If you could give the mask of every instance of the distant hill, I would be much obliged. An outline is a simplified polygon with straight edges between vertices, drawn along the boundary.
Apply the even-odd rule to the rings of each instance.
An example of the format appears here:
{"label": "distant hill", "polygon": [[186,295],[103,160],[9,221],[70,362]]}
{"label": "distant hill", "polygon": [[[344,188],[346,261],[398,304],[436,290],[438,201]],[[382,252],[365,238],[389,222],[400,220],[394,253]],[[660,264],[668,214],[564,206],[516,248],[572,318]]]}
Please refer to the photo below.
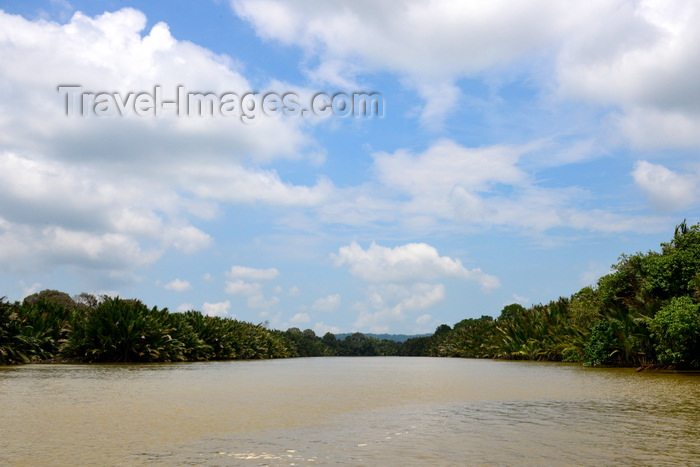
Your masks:
{"label": "distant hill", "polygon": [[[371,337],[376,338],[380,340],[389,340],[402,343],[411,338],[429,336],[433,334],[419,334],[415,335],[395,334],[381,334],[365,333],[361,333],[367,337]],[[342,340],[354,333],[341,333],[339,334],[335,334],[335,336],[338,340]]]}

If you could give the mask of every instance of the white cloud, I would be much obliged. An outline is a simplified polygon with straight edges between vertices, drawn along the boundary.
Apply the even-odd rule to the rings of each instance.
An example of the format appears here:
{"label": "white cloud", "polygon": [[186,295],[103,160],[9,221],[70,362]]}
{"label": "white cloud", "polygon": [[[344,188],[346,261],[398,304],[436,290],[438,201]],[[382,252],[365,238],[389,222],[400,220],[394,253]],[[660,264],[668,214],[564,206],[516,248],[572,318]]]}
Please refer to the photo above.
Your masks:
{"label": "white cloud", "polygon": [[405,86],[416,91],[425,102],[421,117],[423,124],[440,127],[446,116],[458,109],[464,98],[455,84],[462,78],[476,78],[495,88],[508,83],[508,76],[525,76],[547,93],[557,89],[559,95],[623,108],[616,125],[638,147],[682,147],[700,145],[700,116],[697,111],[700,96],[695,89],[700,66],[700,4],[684,0],[655,0],[564,3],[554,0],[467,2],[409,0],[378,5],[374,2],[346,0],[329,3],[322,1],[230,0],[234,11],[253,26],[261,37],[302,48],[318,67],[308,72],[312,77],[339,86],[356,86],[356,76],[369,72],[387,72],[396,74]]}
{"label": "white cloud", "polygon": [[23,225],[10,223],[0,217],[0,263],[5,271],[36,271],[62,264],[66,264],[89,271],[98,271],[107,272],[115,277],[138,266],[152,263],[161,255],[158,250],[143,251],[136,240],[124,234],[92,232],[65,229],[61,227],[46,227],[40,230]]}
{"label": "white cloud", "polygon": [[660,148],[695,148],[700,146],[700,117],[691,112],[686,112],[666,110],[661,110],[645,107],[635,107],[629,109],[623,114],[617,114],[611,120],[630,141],[635,148],[639,149],[652,150]]}
{"label": "white cloud", "polygon": [[312,310],[323,312],[331,312],[335,310],[340,306],[341,298],[339,294],[335,294],[317,299],[312,306]]}
{"label": "white cloud", "polygon": [[192,289],[191,284],[187,281],[176,278],[163,286],[166,290],[170,290],[178,292],[182,292]]}
{"label": "white cloud", "polygon": [[601,18],[597,24],[582,25],[581,30],[574,32],[562,55],[559,65],[560,80],[565,90],[605,102],[617,102],[626,106],[647,105],[658,108],[696,109],[700,96],[693,92],[695,84],[694,76],[700,63],[700,44],[698,40],[700,34],[695,26],[700,18],[700,7],[697,3],[678,0],[657,1],[648,0],[637,2],[627,2],[617,9],[617,13]]}
{"label": "white cloud", "polygon": [[179,313],[183,313],[194,309],[193,305],[190,303],[184,303],[180,305],[179,305],[176,310]]}
{"label": "white cloud", "polygon": [[[488,228],[496,226],[515,227],[528,234],[540,233],[556,227],[566,227],[603,232],[637,231],[658,232],[659,218],[617,212],[613,209],[591,208],[591,200],[597,198],[597,194],[575,186],[547,187],[520,166],[545,158],[547,165],[554,162],[550,154],[567,150],[563,147],[542,140],[520,145],[497,145],[474,148],[465,147],[445,138],[433,144],[420,154],[401,149],[391,153],[375,153],[372,169],[374,183],[341,190],[336,198],[320,208],[320,219],[327,223],[342,223],[359,226],[391,222],[408,231],[422,235],[443,229],[445,224],[478,226]],[[582,147],[578,142],[570,148],[575,152],[574,161],[581,160],[581,152],[591,148],[590,142]],[[563,160],[558,154],[554,159]],[[567,158],[562,163],[570,163]]]}
{"label": "white cloud", "polygon": [[500,145],[477,148],[466,148],[450,140],[442,140],[433,144],[422,153],[414,154],[404,150],[398,150],[392,154],[382,153],[374,154],[373,170],[378,182],[403,196],[408,195],[410,201],[401,203],[400,208],[404,216],[427,217],[434,219],[461,219],[480,222],[494,217],[493,201],[484,200],[482,196],[500,186],[527,187],[532,183],[526,173],[516,165],[522,155],[537,149],[541,144],[535,143],[518,147]]}
{"label": "white cloud", "polygon": [[415,320],[416,324],[418,324],[422,326],[426,325],[430,322],[432,321],[432,316],[429,314],[424,314],[420,316]]}
{"label": "white cloud", "polygon": [[[247,297],[246,302],[248,308],[269,312],[269,310],[281,301],[277,296],[272,296],[269,300],[264,296],[262,283],[249,283],[239,279],[235,280],[226,282],[225,292],[234,295],[239,295]],[[276,268],[264,269],[258,269],[239,266],[235,266],[226,274],[231,277],[242,277],[260,279],[271,279],[277,276],[278,272]]]}
{"label": "white cloud", "polygon": [[33,294],[39,291],[41,287],[41,283],[37,282],[36,282],[29,286],[25,286],[24,282],[20,280],[20,284],[22,287],[22,296],[21,298],[23,299],[29,295]]}
{"label": "white cloud", "polygon": [[209,167],[191,166],[186,169],[188,181],[188,189],[202,198],[235,203],[245,203],[264,202],[271,205],[294,206],[311,206],[320,204],[328,199],[334,191],[334,186],[329,180],[322,178],[313,187],[298,186],[283,182],[277,173],[271,170],[253,169],[236,166],[230,167]]}
{"label": "white cloud", "polygon": [[[415,155],[403,150],[398,150],[393,154],[379,153],[374,155],[374,167],[379,181],[388,186],[417,197],[422,196],[429,197],[444,196],[458,187],[471,191],[484,191],[494,184],[521,185],[528,179],[527,175],[515,165],[523,154],[531,151],[536,148],[536,144],[521,147],[501,146],[494,146],[479,148],[465,148],[450,140],[441,140],[430,146],[425,152]],[[438,179],[442,183],[435,183]]]}
{"label": "white cloud", "polygon": [[0,258],[4,270],[49,271],[62,266],[79,266],[72,270],[93,279],[95,270],[124,281],[135,279],[134,269],[156,261],[171,248],[189,254],[206,249],[214,243],[210,235],[193,225],[190,218],[212,219],[221,214],[217,203],[262,203],[274,205],[313,205],[322,202],[334,188],[330,182],[322,179],[314,186],[299,186],[286,182],[272,169],[263,169],[258,166],[282,158],[300,160],[312,144],[298,119],[263,118],[251,126],[231,118],[180,118],[164,110],[160,117],[66,117],[64,93],[56,91],[59,84],[80,84],[84,90],[126,93],[153,92],[154,86],[161,86],[164,100],[174,97],[178,84],[192,90],[245,93],[254,88],[231,58],[173,37],[165,23],[157,23],[146,31],[147,18],[137,10],[127,8],[93,17],[77,12],[66,25],[44,20],[32,21],[0,11],[0,57],[0,83],[0,186]]}
{"label": "white cloud", "polygon": [[391,329],[401,324],[404,320],[405,316],[390,309],[383,309],[385,310],[375,311],[364,310],[359,313],[356,320],[352,326],[365,332],[378,333],[387,333]]}
{"label": "white cloud", "polygon": [[445,299],[445,288],[443,284],[432,284],[418,283],[411,286],[388,284],[377,286],[372,286],[368,289],[369,297],[369,302],[374,308],[381,309],[391,309],[392,313],[398,315],[405,311],[414,311],[429,308]]}
{"label": "white cloud", "polygon": [[618,105],[621,110],[614,121],[636,147],[652,148],[697,146],[700,142],[700,114],[697,110],[700,103],[700,95],[697,91],[697,77],[700,70],[700,32],[697,27],[700,17],[700,3],[681,0],[647,0],[635,2],[601,2],[601,7],[610,9],[610,14],[600,14],[597,20],[581,24],[572,32],[559,56],[557,67],[557,76],[561,93],[565,96],[584,99],[597,103]]}
{"label": "white cloud", "polygon": [[247,304],[248,308],[254,309],[258,309],[267,311],[279,303],[280,299],[275,296],[271,297],[268,301],[263,294],[255,294],[257,295],[252,295],[247,298]]}
{"label": "white cloud", "polygon": [[262,285],[258,283],[247,283],[240,279],[235,281],[227,281],[225,291],[226,293],[234,295],[242,295],[247,296],[259,294],[262,288]]}
{"label": "white cloud", "polygon": [[176,226],[170,226],[163,231],[162,235],[165,243],[172,247],[185,253],[193,253],[209,247],[213,241],[210,235],[191,225],[180,225]]}
{"label": "white cloud", "polygon": [[[211,239],[208,235],[190,225],[180,217],[174,205],[178,200],[140,182],[120,184],[91,169],[73,167],[64,163],[35,160],[10,153],[3,153],[0,162],[0,216],[3,220],[0,235],[4,240],[0,255],[9,258],[16,254],[23,254],[23,264],[50,268],[54,265],[81,263],[87,268],[128,269],[155,261],[167,247],[173,246],[192,251],[207,247]],[[141,246],[142,242],[150,244],[146,251]],[[153,240],[159,240],[159,245],[153,245]]]}
{"label": "white cloud", "polygon": [[439,130],[442,126],[447,115],[455,111],[459,106],[461,98],[461,93],[459,88],[448,81],[428,82],[422,81],[414,85],[417,89],[418,94],[425,102],[420,118],[423,126],[432,130]]}
{"label": "white cloud", "polygon": [[357,303],[352,307],[358,314],[353,326],[358,329],[373,332],[384,332],[406,321],[409,314],[434,307],[444,300],[446,295],[446,286],[441,283],[426,283],[444,278],[454,278],[478,282],[483,290],[489,290],[500,286],[498,278],[484,273],[479,269],[467,270],[459,260],[444,256],[440,256],[435,248],[424,243],[413,243],[390,248],[380,246],[374,243],[366,250],[354,242],[349,245],[340,248],[337,255],[332,255],[337,267],[348,266],[351,273],[371,285],[366,288],[367,297],[366,301]]}
{"label": "white cloud", "polygon": [[334,85],[346,85],[348,77],[360,70],[393,72],[402,77],[407,86],[416,88],[428,102],[422,116],[425,123],[444,118],[445,112],[455,109],[454,82],[460,78],[474,76],[494,68],[502,68],[537,53],[562,37],[573,24],[593,19],[601,8],[594,5],[563,4],[553,0],[535,0],[514,3],[507,0],[484,2],[452,2],[444,0],[425,2],[414,0],[384,3],[350,0],[330,3],[322,1],[231,0],[231,4],[238,15],[251,23],[261,37],[304,48],[307,54],[320,58],[320,65],[315,73],[317,77],[331,80]]}
{"label": "white cloud", "polygon": [[366,251],[353,241],[351,244],[340,248],[337,255],[333,255],[336,267],[349,266],[351,273],[368,282],[407,282],[428,281],[446,277],[452,277],[476,281],[486,290],[500,286],[498,278],[484,273],[479,268],[468,270],[464,267],[459,259],[455,259],[445,256],[440,256],[435,248],[425,243],[412,243],[391,248],[385,247],[372,243]]}
{"label": "white cloud", "polygon": [[445,287],[441,284],[416,284],[412,290],[412,295],[401,300],[396,306],[402,310],[410,311],[421,310],[429,308],[445,299]]}
{"label": "white cloud", "polygon": [[381,333],[385,332],[406,320],[409,313],[430,308],[444,300],[446,292],[444,284],[433,284],[417,283],[410,286],[393,284],[384,284],[376,286],[370,286],[367,291],[368,298],[365,303],[359,303],[354,306],[359,312],[354,325],[358,329]]}
{"label": "white cloud", "polygon": [[681,175],[661,165],[650,163],[646,161],[638,161],[632,174],[636,185],[644,192],[652,206],[659,211],[671,212],[698,202],[698,193],[697,188],[698,178],[694,175]]}
{"label": "white cloud", "polygon": [[578,279],[579,284],[583,287],[590,286],[594,286],[601,277],[608,274],[612,272],[610,265],[602,264],[604,263],[589,262],[584,270],[579,274]]}
{"label": "white cloud", "polygon": [[512,296],[516,303],[518,303],[524,305],[531,303],[531,299],[528,298],[514,293]]}
{"label": "white cloud", "polygon": [[276,278],[279,274],[279,271],[275,268],[259,269],[241,266],[233,266],[227,275],[232,278],[238,278],[258,280],[267,280]]}
{"label": "white cloud", "polygon": [[307,323],[311,321],[311,318],[309,314],[305,313],[296,313],[290,320],[291,323],[296,324],[303,324]]}
{"label": "white cloud", "polygon": [[313,329],[316,335],[321,337],[325,335],[325,334],[329,332],[333,334],[338,334],[342,332],[340,328],[336,326],[327,325],[323,322],[318,322],[314,325]]}
{"label": "white cloud", "polygon": [[[177,118],[175,111],[150,120],[146,126],[137,116],[122,118],[66,118],[61,109],[66,96],[56,91],[59,84],[80,84],[86,91],[133,92],[152,91],[155,84],[162,87],[164,99],[174,98],[178,84],[190,90],[245,93],[253,90],[253,86],[237,70],[236,64],[229,58],[172,37],[166,23],[157,23],[142,37],[147,18],[140,11],[127,8],[92,18],[77,12],[68,24],[28,21],[18,16],[0,14],[0,27],[12,40],[0,41],[2,55],[19,59],[0,63],[0,73],[15,89],[4,104],[15,109],[12,120],[3,121],[17,131],[14,135],[3,131],[0,141],[5,147],[21,147],[71,160],[81,160],[96,154],[118,156],[122,163],[139,158],[139,170],[160,169],[165,161],[175,166],[190,159],[194,150],[198,155],[199,166],[209,164],[214,158],[256,155],[261,161],[283,156],[297,158],[304,139],[292,119],[261,119],[254,125],[247,125],[233,118],[195,118]],[[123,171],[130,168],[114,160],[114,166]]]}
{"label": "white cloud", "polygon": [[206,315],[210,316],[229,317],[234,317],[231,315],[229,315],[229,310],[231,306],[230,301],[226,300],[227,301],[213,303],[205,302],[203,305],[203,311]]}
{"label": "white cloud", "polygon": [[264,322],[260,323],[265,327],[269,329],[279,329],[282,325],[282,314],[283,313],[279,312],[271,316],[269,310],[259,312],[258,317]]}

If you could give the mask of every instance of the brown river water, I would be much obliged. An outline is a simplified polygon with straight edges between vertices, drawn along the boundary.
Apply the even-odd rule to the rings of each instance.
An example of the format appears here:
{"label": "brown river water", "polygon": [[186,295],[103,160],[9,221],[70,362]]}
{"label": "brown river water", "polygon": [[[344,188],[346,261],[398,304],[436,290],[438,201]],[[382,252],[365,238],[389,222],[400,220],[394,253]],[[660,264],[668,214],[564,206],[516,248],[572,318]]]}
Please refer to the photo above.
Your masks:
{"label": "brown river water", "polygon": [[0,368],[0,466],[156,466],[187,465],[236,466],[281,465],[453,466],[521,466],[700,465],[700,374],[587,368],[572,364],[401,357],[330,357],[259,361],[132,365],[31,365]]}

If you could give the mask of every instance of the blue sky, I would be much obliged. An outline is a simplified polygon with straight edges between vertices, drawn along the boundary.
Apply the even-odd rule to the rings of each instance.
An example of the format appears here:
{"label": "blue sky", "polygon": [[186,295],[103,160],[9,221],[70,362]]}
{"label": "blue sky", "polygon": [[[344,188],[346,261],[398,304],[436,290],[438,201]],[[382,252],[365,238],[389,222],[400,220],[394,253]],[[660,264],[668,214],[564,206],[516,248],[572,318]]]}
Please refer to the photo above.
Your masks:
{"label": "blue sky", "polygon": [[[497,316],[504,305],[516,302],[527,306],[574,293],[607,273],[620,254],[658,249],[683,219],[698,222],[700,120],[700,3],[683,1],[635,1],[569,2],[560,0],[429,2],[231,0],[154,2],[148,1],[52,1],[0,2],[0,293],[15,301],[44,288],[134,297],[173,311],[191,309],[285,329],[293,326],[314,331],[420,333],[470,317]],[[161,89],[166,98],[174,97],[178,85],[190,92],[295,94],[305,104],[317,93],[379,93],[383,101],[383,116],[262,116],[250,125],[231,115],[179,116],[173,111],[152,115],[67,116],[60,85],[79,85],[84,92],[124,96]]]}

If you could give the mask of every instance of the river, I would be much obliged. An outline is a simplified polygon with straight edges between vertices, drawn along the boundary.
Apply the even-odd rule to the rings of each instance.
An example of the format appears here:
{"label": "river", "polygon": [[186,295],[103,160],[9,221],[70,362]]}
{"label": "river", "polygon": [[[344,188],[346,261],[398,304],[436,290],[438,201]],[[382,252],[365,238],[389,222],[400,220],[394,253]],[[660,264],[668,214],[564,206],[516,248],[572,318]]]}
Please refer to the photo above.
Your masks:
{"label": "river", "polygon": [[127,365],[31,365],[0,368],[0,465],[16,466],[267,465],[467,466],[471,465],[518,466],[700,465],[700,374],[587,368],[572,364],[402,357],[327,357],[277,360]]}

